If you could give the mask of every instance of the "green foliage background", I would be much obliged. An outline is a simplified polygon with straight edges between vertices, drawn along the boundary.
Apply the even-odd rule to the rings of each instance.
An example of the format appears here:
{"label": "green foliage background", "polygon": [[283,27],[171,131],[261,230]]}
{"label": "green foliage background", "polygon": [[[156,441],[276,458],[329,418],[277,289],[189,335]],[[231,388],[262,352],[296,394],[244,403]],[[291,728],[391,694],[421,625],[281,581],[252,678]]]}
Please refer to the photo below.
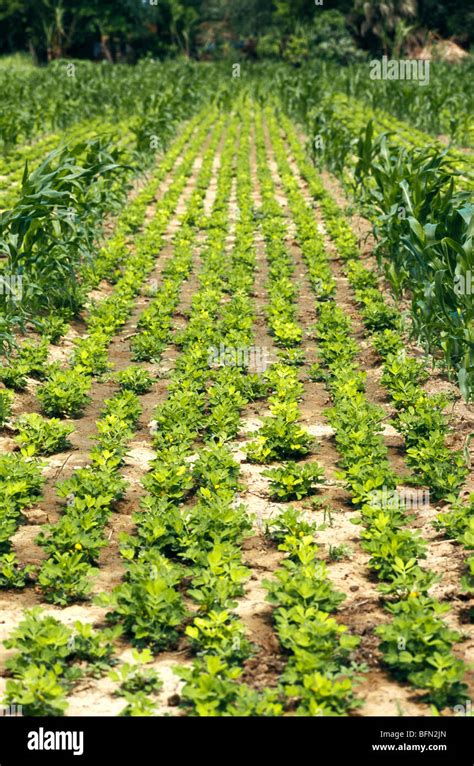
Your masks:
{"label": "green foliage background", "polygon": [[358,58],[360,48],[375,53],[390,52],[411,33],[421,43],[430,32],[445,38],[450,37],[467,49],[471,45],[474,14],[462,0],[353,0],[302,0],[275,0],[265,3],[260,0],[0,0],[0,54],[29,51],[35,61],[42,62],[63,56],[132,62],[147,54],[162,57],[179,54],[206,59],[241,54],[249,58],[283,57],[292,63],[299,63],[311,53],[343,62]]}

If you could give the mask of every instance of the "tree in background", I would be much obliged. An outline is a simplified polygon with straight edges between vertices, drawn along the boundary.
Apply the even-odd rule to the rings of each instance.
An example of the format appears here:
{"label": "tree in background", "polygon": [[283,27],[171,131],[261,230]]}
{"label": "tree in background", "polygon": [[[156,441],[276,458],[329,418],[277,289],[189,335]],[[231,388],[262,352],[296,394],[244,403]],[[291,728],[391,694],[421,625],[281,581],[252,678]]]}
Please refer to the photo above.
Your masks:
{"label": "tree in background", "polygon": [[112,35],[128,35],[140,22],[140,14],[142,3],[138,0],[0,0],[0,19],[2,27],[10,30],[8,37],[0,36],[2,50],[19,50],[28,48],[35,59],[49,60],[67,55],[84,41],[93,37],[107,40]]}
{"label": "tree in background", "polygon": [[100,56],[110,61],[133,60],[148,53],[154,56],[180,55],[213,58],[238,51],[250,57],[282,57],[295,64],[315,55],[344,63],[358,58],[356,44],[372,53],[400,55],[408,35],[415,27],[421,36],[429,31],[442,37],[454,36],[462,45],[469,46],[474,26],[474,13],[464,0],[327,0],[320,6],[311,0],[163,0],[0,0],[0,53],[29,50],[35,60],[45,61],[64,56],[91,58]]}
{"label": "tree in background", "polygon": [[453,38],[459,44],[467,48],[473,45],[474,23],[474,5],[467,0],[418,0],[418,10],[420,23],[424,28],[434,31],[444,38]]}
{"label": "tree in background", "polygon": [[378,45],[383,54],[399,56],[404,42],[408,34],[414,27],[412,23],[417,18],[417,0],[356,0],[354,7],[354,24],[361,39],[371,50]]}

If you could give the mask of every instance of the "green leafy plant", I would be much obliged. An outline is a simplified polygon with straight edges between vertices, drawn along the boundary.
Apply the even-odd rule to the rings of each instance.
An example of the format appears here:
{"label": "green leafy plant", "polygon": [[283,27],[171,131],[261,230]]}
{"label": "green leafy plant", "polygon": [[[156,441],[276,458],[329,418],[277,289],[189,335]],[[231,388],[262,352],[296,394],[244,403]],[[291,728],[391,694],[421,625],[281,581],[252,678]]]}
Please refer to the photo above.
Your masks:
{"label": "green leafy plant", "polygon": [[153,384],[153,376],[143,367],[132,365],[116,373],[111,378],[116,381],[121,389],[131,391],[137,395],[141,395],[150,391]]}
{"label": "green leafy plant", "polygon": [[426,555],[426,544],[419,535],[407,529],[393,529],[390,525],[390,519],[386,513],[380,512],[375,518],[370,528],[362,532],[364,550],[371,554],[369,564],[377,572],[379,579],[387,579],[391,574],[395,564],[412,562]]}
{"label": "green leafy plant", "polygon": [[299,500],[310,495],[316,490],[316,486],[322,479],[324,475],[324,469],[316,463],[307,463],[298,465],[294,462],[288,462],[280,468],[270,469],[263,472],[263,475],[270,478],[270,488],[273,498],[282,501]]}
{"label": "green leafy plant", "polygon": [[32,505],[40,496],[44,480],[42,473],[43,464],[38,461],[35,457],[16,453],[8,453],[0,456],[0,496],[5,506],[20,510]]}
{"label": "green leafy plant", "polygon": [[51,554],[79,552],[85,562],[92,563],[97,562],[100,551],[106,544],[103,528],[110,514],[110,501],[108,497],[95,497],[87,496],[83,498],[77,497],[67,506],[67,511],[56,524],[45,525],[35,541]]}
{"label": "green leafy plant", "polygon": [[77,340],[75,344],[75,349],[72,360],[72,364],[75,372],[85,375],[98,375],[107,371],[109,368],[107,348],[108,343],[108,339],[107,335],[100,332],[95,332],[88,337]]}
{"label": "green leafy plant", "polygon": [[11,408],[13,397],[11,392],[7,390],[2,389],[0,392],[0,428],[4,426],[6,422],[11,416]]}
{"label": "green leafy plant", "polygon": [[144,667],[149,663],[153,661],[153,656],[149,648],[142,651],[133,650],[133,658],[136,663],[123,663],[115,669],[109,672],[109,678],[119,684],[119,687],[114,694],[121,696],[143,693],[147,695],[158,692],[162,686],[162,682],[154,669]]}
{"label": "green leafy plant", "polygon": [[199,566],[195,567],[191,587],[187,593],[199,604],[200,610],[204,612],[225,610],[235,606],[234,598],[243,595],[243,583],[249,578],[249,570],[242,564],[240,553],[230,542],[213,544],[213,548],[199,553],[197,562]]}
{"label": "green leafy plant", "polygon": [[40,322],[40,328],[43,336],[49,340],[53,344],[58,344],[60,339],[65,335],[68,329],[68,322],[66,317],[59,314],[51,314],[42,318]]}
{"label": "green leafy plant", "polygon": [[24,670],[19,680],[7,679],[5,705],[21,705],[23,714],[29,716],[62,716],[66,710],[67,704],[64,688],[59,681],[57,665],[53,664],[50,668],[43,666],[32,665]]}
{"label": "green leafy plant", "polygon": [[99,677],[117,662],[114,658],[115,648],[113,641],[121,635],[121,630],[119,626],[102,630],[94,630],[90,623],[83,623],[75,621],[72,636],[67,643],[71,653],[70,660],[75,663],[87,663],[85,674]]}
{"label": "green leafy plant", "polygon": [[127,706],[118,714],[123,717],[136,717],[155,716],[156,714],[155,704],[149,697],[146,692],[139,691],[134,693],[126,692],[123,695],[127,701]]}
{"label": "green leafy plant", "polygon": [[121,624],[124,632],[138,646],[148,646],[157,650],[173,646],[178,636],[178,629],[184,619],[185,611],[183,600],[177,588],[182,575],[180,569],[159,554],[151,556],[148,553],[148,558],[142,556],[129,565],[127,580],[113,590],[111,594],[101,594],[100,602],[113,608],[107,615],[110,622]]}
{"label": "green leafy plant", "polygon": [[75,552],[55,553],[43,563],[38,576],[38,583],[47,601],[64,607],[71,602],[81,601],[87,598],[92,588],[91,578],[95,572],[88,562],[84,558],[81,551],[76,550]]}
{"label": "green leafy plant", "polygon": [[247,459],[251,462],[264,463],[282,459],[302,457],[309,453],[313,440],[307,432],[296,423],[298,416],[298,411],[295,403],[283,404],[273,408],[274,417],[264,418],[263,424],[255,440],[250,443],[247,448]]}
{"label": "green leafy plant", "polygon": [[282,714],[283,708],[276,690],[265,689],[261,692],[257,692],[239,681],[242,670],[236,666],[230,666],[220,657],[212,655],[194,663],[192,667],[176,667],[175,671],[185,682],[180,695],[180,704],[193,715],[204,716],[238,715],[243,716],[273,716]]}
{"label": "green leafy plant", "polygon": [[293,605],[314,606],[323,611],[328,612],[334,611],[345,598],[344,594],[335,590],[327,576],[326,565],[315,558],[316,549],[312,536],[296,537],[286,537],[280,549],[290,551],[290,556],[283,561],[280,568],[275,572],[275,580],[263,582],[268,592],[267,599],[273,604],[284,607]]}
{"label": "green leafy plant", "polygon": [[47,346],[45,342],[36,343],[28,341],[24,341],[18,349],[16,354],[11,356],[7,364],[0,366],[0,378],[8,388],[12,388],[16,390],[23,390],[27,384],[27,379],[29,376],[39,378],[44,377],[46,370],[46,362],[48,351]]}
{"label": "green leafy plant", "polygon": [[22,447],[32,447],[35,453],[48,455],[63,451],[69,447],[69,442],[67,437],[74,431],[74,427],[63,423],[58,419],[47,420],[40,415],[35,413],[29,413],[18,418],[15,424],[19,433],[15,441]]}
{"label": "green leafy plant", "polygon": [[462,680],[465,670],[464,663],[451,654],[451,646],[460,639],[460,635],[445,625],[440,616],[448,607],[442,605],[425,596],[415,596],[389,606],[395,617],[390,624],[380,626],[375,630],[382,640],[380,645],[386,663],[397,677],[408,680],[415,685],[427,691],[426,698],[440,708],[466,699],[466,685]]}
{"label": "green leafy plant", "polygon": [[245,636],[245,627],[233,614],[225,611],[211,611],[204,617],[197,616],[192,625],[187,626],[186,633],[190,640],[191,646],[198,655],[206,655],[215,654],[224,658],[230,663],[235,662],[239,664],[251,654],[251,645]]}
{"label": "green leafy plant", "polygon": [[117,501],[124,495],[127,481],[113,470],[118,464],[114,455],[106,456],[100,465],[95,464],[77,469],[72,473],[71,477],[61,482],[57,486],[58,495],[65,498],[106,497],[110,502]]}
{"label": "green leafy plant", "polygon": [[122,421],[126,422],[129,426],[136,425],[141,413],[141,406],[137,394],[129,390],[124,390],[113,397],[104,401],[104,407],[102,411],[102,419],[105,420],[108,416],[112,416]]}
{"label": "green leafy plant", "polygon": [[49,416],[68,417],[75,417],[79,416],[89,400],[88,394],[91,384],[90,378],[78,372],[57,370],[49,378],[37,391],[37,395],[43,407],[44,412]]}
{"label": "green leafy plant", "polygon": [[352,551],[350,547],[344,544],[338,545],[330,545],[328,551],[329,559],[332,561],[338,561],[349,558],[351,557]]}
{"label": "green leafy plant", "polygon": [[0,555],[0,589],[6,589],[13,588],[22,589],[31,580],[31,576],[33,572],[33,567],[29,566],[20,566],[16,555],[12,553]]}

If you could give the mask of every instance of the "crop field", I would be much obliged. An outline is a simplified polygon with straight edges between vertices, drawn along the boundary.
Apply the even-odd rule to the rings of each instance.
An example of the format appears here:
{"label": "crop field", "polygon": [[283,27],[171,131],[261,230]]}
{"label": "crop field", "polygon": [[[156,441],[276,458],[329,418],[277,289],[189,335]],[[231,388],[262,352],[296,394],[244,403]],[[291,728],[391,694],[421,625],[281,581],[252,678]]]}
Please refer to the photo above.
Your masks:
{"label": "crop field", "polygon": [[144,60],[133,66],[57,61],[44,68],[0,69],[0,303],[0,697],[4,706],[20,706],[27,716],[457,716],[474,700],[474,449],[474,256],[472,63],[463,65],[455,78],[442,62],[429,88],[401,85],[392,99],[386,82],[374,83],[369,99],[361,74],[325,66]]}

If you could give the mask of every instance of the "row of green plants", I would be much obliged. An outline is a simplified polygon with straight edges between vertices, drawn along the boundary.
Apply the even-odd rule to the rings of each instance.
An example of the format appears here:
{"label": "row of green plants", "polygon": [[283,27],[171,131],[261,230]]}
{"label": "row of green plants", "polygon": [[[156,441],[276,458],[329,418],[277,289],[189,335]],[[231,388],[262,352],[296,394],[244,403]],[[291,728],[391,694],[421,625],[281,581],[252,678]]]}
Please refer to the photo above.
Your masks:
{"label": "row of green plants", "polygon": [[354,194],[355,200],[372,223],[377,244],[376,253],[396,298],[405,297],[411,301],[412,334],[455,376],[466,400],[473,398],[474,341],[472,335],[473,314],[470,280],[473,268],[472,231],[473,213],[471,188],[465,155],[449,151],[402,125],[401,129],[406,138],[400,137],[398,129],[390,132],[362,107],[357,111],[342,96],[333,103],[322,99],[315,107],[299,117],[314,142],[310,149],[316,164],[327,166],[338,174]]}
{"label": "row of green plants", "polygon": [[[162,100],[157,114],[156,97],[148,104],[147,117],[130,119],[130,115],[117,123],[117,115],[99,128],[96,121],[78,128],[46,156],[40,145],[32,148],[33,158],[45,158],[34,169],[26,162],[20,188],[12,206],[0,215],[0,246],[6,257],[3,264],[1,300],[5,327],[1,339],[5,345],[15,327],[51,311],[80,311],[84,297],[84,286],[78,276],[78,267],[89,267],[97,249],[97,242],[107,214],[115,213],[123,206],[131,178],[141,173],[153,163],[157,151],[165,149],[174,136],[179,125],[199,109],[213,76],[209,70],[201,87],[185,98],[190,86],[182,77],[165,89],[169,97],[165,105]],[[145,125],[145,134],[132,140],[133,132]],[[21,281],[21,291],[10,289],[10,284]],[[20,181],[22,171],[19,166],[16,172]]]}
{"label": "row of green plants", "polygon": [[[287,121],[285,127],[287,139],[302,175],[308,184],[310,192],[321,206],[326,228],[343,260],[343,267],[355,295],[365,327],[373,345],[383,362],[381,383],[387,390],[396,411],[392,424],[404,438],[408,466],[411,470],[410,482],[429,487],[431,499],[449,505],[434,523],[438,529],[445,529],[447,534],[471,549],[472,508],[472,497],[463,502],[460,493],[468,473],[464,451],[450,449],[445,442],[450,433],[449,420],[445,412],[450,399],[444,394],[428,394],[422,386],[429,376],[427,359],[418,360],[406,352],[402,318],[395,306],[389,303],[380,289],[377,274],[361,262],[357,240],[342,212],[325,188],[314,168],[309,164],[297,137]],[[472,570],[473,558],[471,554],[466,561],[466,573],[461,584],[465,590],[472,591]]]}
{"label": "row of green plants", "polygon": [[[89,598],[101,550],[107,543],[106,530],[109,517],[126,490],[126,482],[120,473],[128,443],[131,439],[141,413],[140,396],[151,389],[154,380],[144,367],[132,365],[112,375],[120,390],[104,403],[102,414],[97,423],[96,444],[90,455],[90,464],[73,472],[72,476],[58,485],[58,495],[66,500],[66,507],[58,522],[44,527],[36,541],[48,554],[38,575],[38,583],[46,600],[60,606]],[[27,709],[34,715],[62,715],[67,705],[67,694],[81,675],[73,665],[76,657],[75,646],[66,653],[63,661],[48,668],[47,684],[43,676],[44,657],[33,658],[37,672],[30,678],[23,666],[26,653],[37,649],[32,639],[22,645],[13,637],[8,645],[20,649],[19,662],[11,668],[15,680],[8,685],[7,700],[30,700]],[[166,294],[172,281],[179,288],[189,270],[189,265],[183,270],[184,242],[191,256],[195,233],[192,213],[198,213],[211,177],[215,151],[222,135],[223,123],[222,119],[215,129],[204,156],[197,184],[174,240],[173,254],[163,270],[162,283],[155,300],[159,303],[160,293]],[[148,715],[153,707],[149,694],[158,692],[161,684],[155,671],[144,667],[152,657],[138,652],[136,664],[124,663],[110,674],[114,681],[121,682],[116,693],[128,700],[123,715]],[[38,632],[43,633],[48,626],[54,640],[61,631],[61,623],[33,614],[26,615],[26,625],[33,621]],[[98,635],[97,642],[129,633],[125,624],[118,624]],[[121,553],[128,564],[134,560],[133,538],[124,537],[121,541]],[[114,646],[110,643],[110,649],[99,669],[99,676],[117,662],[112,655]],[[145,577],[147,567],[136,561],[135,567]],[[146,512],[139,514],[141,524],[151,521]],[[98,601],[110,603],[105,594],[101,594]],[[176,307],[170,305],[168,311],[170,317]],[[162,320],[168,327],[168,319],[162,313]]]}
{"label": "row of green plants", "polygon": [[[99,250],[90,264],[83,265],[80,270],[81,287],[85,294],[105,279],[111,284],[116,283],[126,262],[133,240],[133,236],[145,221],[146,211],[156,196],[164,180],[183,151],[202,119],[201,114],[190,121],[169,150],[166,156],[151,175],[147,183],[121,213],[117,219],[113,234]],[[70,311],[48,313],[37,321],[39,341],[28,340],[19,341],[11,336],[8,340],[16,345],[9,350],[8,359],[0,365],[0,378],[6,389],[0,389],[0,428],[4,426],[11,418],[14,405],[13,391],[24,391],[30,378],[44,379],[50,369],[48,358],[50,344],[58,344],[70,328]]]}
{"label": "row of green plants", "polygon": [[52,131],[61,134],[77,124],[99,121],[108,124],[124,119],[129,119],[138,144],[150,140],[151,135],[158,136],[159,145],[154,148],[162,149],[173,134],[178,123],[189,117],[195,105],[202,106],[218,94],[221,78],[218,68],[193,66],[190,62],[182,60],[162,62],[149,60],[140,62],[135,66],[111,67],[107,65],[99,66],[92,62],[75,60],[53,62],[46,68],[33,68],[21,71],[4,68],[0,74],[0,88],[3,96],[0,112],[0,144],[5,151],[14,153],[17,146],[27,143]]}
{"label": "row of green plants", "polygon": [[[197,220],[208,232],[201,254],[202,265],[185,328],[176,331],[173,340],[180,350],[169,382],[167,399],[155,411],[154,446],[157,454],[143,483],[148,493],[143,502],[143,511],[136,514],[137,534],[123,541],[122,552],[129,564],[124,581],[107,600],[112,606],[110,620],[119,622],[134,643],[147,645],[158,651],[174,645],[184,631],[195,660],[191,666],[177,669],[184,682],[180,695],[180,705],[191,715],[271,714],[279,709],[270,695],[262,696],[238,681],[242,672],[240,666],[252,651],[242,624],[232,612],[249,572],[243,564],[240,544],[252,526],[243,506],[234,503],[238,486],[238,468],[226,443],[236,437],[240,410],[254,393],[255,381],[238,368],[210,364],[209,350],[222,344],[243,347],[251,343],[252,310],[248,293],[255,258],[250,234],[254,225],[249,204],[248,169],[248,114],[243,114],[240,133],[234,118],[221,153],[215,202],[208,217],[202,215],[202,202],[193,199],[179,235],[186,238]],[[232,256],[227,255],[231,192],[237,171],[237,198],[240,214],[235,226]],[[233,160],[238,140],[237,165]],[[193,604],[188,609],[184,596]]]}
{"label": "row of green plants", "polygon": [[460,173],[472,185],[473,181],[468,157],[462,152],[452,147],[447,146],[403,121],[396,119],[391,115],[379,110],[373,110],[358,100],[337,92],[329,101],[326,94],[308,114],[308,126],[312,127],[314,135],[331,135],[332,123],[337,121],[336,134],[342,149],[342,156],[336,157],[336,148],[328,140],[327,154],[329,164],[339,171],[343,171],[343,164],[350,164],[353,154],[357,155],[357,147],[358,135],[365,130],[367,123],[372,125],[375,136],[386,134],[394,146],[408,151],[421,147],[429,146],[433,152],[446,155],[446,168],[455,176]]}
{"label": "row of green plants", "polygon": [[351,634],[346,626],[337,618],[337,610],[347,596],[333,587],[326,564],[318,555],[318,547],[315,541],[316,525],[305,520],[300,512],[290,507],[267,523],[267,534],[278,544],[278,548],[286,554],[273,579],[265,582],[270,603],[274,606],[273,618],[279,641],[286,658],[286,664],[279,680],[280,693],[286,701],[285,708],[297,715],[314,716],[343,716],[358,708],[363,702],[356,697],[356,685],[365,667],[354,661],[354,651],[360,643],[360,637]]}
{"label": "row of green plants", "polygon": [[[393,620],[376,629],[384,661],[395,677],[423,690],[425,699],[439,708],[455,704],[465,698],[466,687],[463,681],[465,666],[452,651],[454,644],[463,637],[448,627],[441,617],[450,608],[430,595],[429,590],[440,579],[436,574],[420,565],[421,560],[426,557],[426,543],[417,531],[411,529],[406,525],[414,519],[402,504],[385,502],[386,493],[396,493],[400,480],[391,467],[382,435],[384,411],[368,402],[364,389],[364,376],[354,363],[358,347],[350,341],[350,325],[344,313],[332,305],[320,306],[316,335],[323,363],[327,368],[325,379],[335,406],[327,413],[334,430],[345,481],[354,502],[360,509],[362,547],[370,555],[369,566],[380,582],[380,594]],[[331,347],[333,337],[347,336],[348,346],[345,358],[332,359],[332,349],[326,357],[326,343]]]}
{"label": "row of green plants", "polygon": [[[83,307],[88,289],[87,279],[81,278],[81,271],[90,272],[94,264],[98,238],[105,214],[124,200],[124,173],[130,175],[132,168],[123,164],[119,151],[108,141],[98,139],[55,151],[32,173],[25,177],[20,197],[15,206],[0,216],[0,241],[6,258],[2,276],[2,300],[4,312],[3,344],[13,339],[7,328],[23,327],[33,318],[35,324],[47,314],[77,315]],[[21,279],[21,296],[7,289],[10,280],[15,281]]]}
{"label": "row of green plants", "polygon": [[[206,121],[188,146],[176,177],[164,197],[158,213],[148,229],[138,238],[134,259],[125,265],[110,297],[101,302],[88,314],[90,335],[78,341],[69,370],[47,363],[48,344],[46,339],[37,344],[27,341],[23,343],[19,353],[2,371],[3,382],[15,389],[23,389],[30,375],[44,380],[36,390],[45,414],[53,418],[48,420],[39,415],[26,415],[19,419],[18,428],[22,447],[21,452],[5,456],[5,460],[13,462],[16,468],[4,471],[3,491],[15,499],[17,488],[16,474],[41,478],[42,464],[34,453],[48,454],[62,449],[72,428],[60,422],[58,418],[79,416],[88,401],[92,378],[108,371],[107,347],[113,335],[126,320],[132,310],[136,294],[144,277],[151,271],[168,223],[192,169],[195,157],[207,132]],[[23,586],[27,572],[17,567],[11,553],[11,538],[22,519],[21,508],[31,506],[40,493],[38,488],[30,500],[27,482],[26,487],[20,487],[24,498],[21,506],[5,504],[1,514],[4,531],[4,552],[9,558],[1,563],[9,568],[10,582],[4,573],[5,585]],[[89,495],[94,482],[95,469],[85,470],[86,487],[83,494]],[[11,414],[11,395],[8,390],[2,398],[5,420]],[[145,217],[147,195],[143,195],[135,208]],[[105,463],[99,454],[99,468]],[[116,429],[120,440],[120,424]],[[180,141],[175,149],[180,150]]]}
{"label": "row of green plants", "polygon": [[[162,197],[153,217],[141,233],[128,245],[127,236],[137,228],[138,222],[144,220],[147,207],[158,183],[176,160],[178,153],[182,146],[180,141],[168,161],[153,180],[150,187],[133,203],[133,210],[128,213],[108,247],[99,253],[96,268],[102,277],[107,273],[114,283],[113,289],[107,297],[90,305],[85,320],[85,334],[76,340],[69,371],[57,365],[46,365],[47,346],[43,341],[36,345],[25,342],[16,356],[12,356],[2,370],[3,381],[21,389],[26,384],[28,374],[46,378],[36,391],[46,415],[78,417],[87,403],[92,376],[100,375],[107,371],[107,348],[113,336],[129,317],[144,279],[151,271],[160,248],[166,228],[194,166],[195,158],[208,131],[209,119],[201,124],[181,157],[182,161],[175,169],[173,180]],[[41,369],[37,359],[40,353],[43,364]],[[28,355],[34,357],[33,363],[28,363]],[[129,256],[133,244],[133,260]],[[89,284],[96,278],[93,273]]]}
{"label": "row of green plants", "polygon": [[[119,148],[131,149],[130,119],[114,123],[104,124],[103,120],[85,121],[62,134],[58,133],[52,133],[47,135],[30,145],[26,144],[18,147],[15,152],[8,154],[2,159],[0,185],[0,209],[5,209],[13,207],[19,196],[26,165],[30,171],[40,165],[44,158],[60,146],[81,143],[88,139],[100,136],[108,136],[113,144]],[[129,162],[133,159],[130,150],[127,157]]]}
{"label": "row of green plants", "polygon": [[[43,334],[51,336],[52,342],[56,342],[67,329],[67,320],[72,315],[74,307],[78,310],[82,308],[89,290],[105,278],[112,282],[116,280],[120,272],[120,268],[126,258],[127,251],[126,247],[127,241],[138,229],[145,219],[146,208],[153,200],[160,186],[182,152],[194,131],[203,118],[203,114],[199,113],[196,117],[189,121],[160,162],[152,171],[144,186],[132,200],[128,200],[115,220],[113,233],[100,248],[96,247],[95,242],[97,238],[97,222],[91,221],[95,228],[90,234],[94,242],[92,257],[83,258],[79,264],[74,286],[77,295],[69,298],[75,306],[66,306],[47,313],[42,317],[27,316],[28,321]],[[79,216],[81,208],[75,198],[73,205],[65,203],[72,201],[66,194],[62,210],[57,197],[55,201],[55,211],[59,207],[65,224],[69,224],[69,233]],[[57,168],[52,186],[54,191],[63,191],[63,174]],[[33,191],[38,192],[44,173],[39,173],[39,183],[35,184]],[[69,234],[66,227],[63,234]],[[52,180],[46,175],[49,184]],[[76,192],[75,186],[70,190]],[[6,338],[12,342],[14,338]],[[19,215],[18,224],[21,220]]]}
{"label": "row of green plants", "polygon": [[312,440],[308,433],[298,424],[299,414],[298,401],[302,393],[302,386],[298,379],[298,366],[301,361],[301,350],[302,332],[297,320],[296,289],[293,279],[294,265],[286,246],[287,226],[283,212],[275,197],[275,190],[271,172],[266,160],[265,137],[260,119],[255,124],[255,138],[257,162],[257,176],[261,199],[261,227],[265,242],[265,248],[268,265],[268,277],[266,285],[266,319],[278,350],[279,362],[271,366],[266,376],[273,393],[268,399],[270,415],[264,418],[261,427],[246,449],[247,459],[252,462],[263,464],[276,460],[300,459],[310,453]]}
{"label": "row of green plants", "polygon": [[192,192],[184,215],[179,218],[179,233],[173,240],[173,258],[165,265],[162,276],[163,281],[148,307],[143,311],[137,324],[137,329],[130,342],[130,347],[133,358],[138,361],[156,362],[160,360],[163,352],[172,337],[172,324],[173,312],[179,301],[181,283],[190,273],[193,262],[193,248],[196,238],[196,229],[200,227],[203,221],[203,209],[205,192],[212,178],[212,168],[217,148],[223,136],[224,122],[222,118],[215,123],[215,130],[204,155],[195,188]]}
{"label": "row of green plants", "polygon": [[304,122],[308,114],[317,109],[323,100],[328,105],[342,99],[365,113],[375,112],[380,119],[389,120],[390,125],[396,124],[405,130],[423,131],[425,143],[434,142],[442,134],[453,144],[463,147],[474,146],[474,125],[472,117],[474,106],[471,85],[472,76],[472,57],[468,57],[457,65],[437,60],[430,61],[429,82],[420,87],[418,82],[386,79],[374,80],[370,78],[371,62],[349,66],[340,66],[325,59],[313,60],[298,68],[276,63],[260,65],[253,72],[258,92],[264,100],[278,91],[283,96],[286,108],[299,122]]}
{"label": "row of green plants", "polygon": [[[106,545],[105,528],[115,504],[125,491],[126,483],[118,471],[140,412],[139,398],[132,390],[134,381],[138,380],[143,391],[145,369],[128,368],[115,376],[121,390],[104,403],[103,413],[97,424],[97,446],[91,451],[91,464],[76,470],[71,477],[58,485],[58,495],[66,500],[65,511],[57,523],[44,525],[36,541],[48,554],[38,572],[33,572],[31,566],[21,567],[13,553],[1,556],[0,583],[2,588],[23,588],[29,581],[36,582],[46,601],[62,606],[86,597],[91,590],[95,564],[102,548]],[[120,635],[120,627],[96,632],[90,624],[75,623],[73,630],[65,626],[61,621],[35,608],[26,612],[21,623],[5,643],[6,648],[18,650],[6,664],[8,677],[4,703],[21,705],[25,715],[63,715],[67,706],[67,695],[82,676],[100,677],[116,664],[114,642]],[[58,421],[45,421],[37,414],[23,416],[19,439],[27,444],[21,449],[24,456],[31,450],[47,453],[65,448],[70,427]],[[32,483],[34,466],[42,466],[29,457],[30,496],[35,491]],[[120,667],[122,683],[138,672],[136,668],[126,669]],[[38,499],[41,478],[39,474],[34,500]],[[127,697],[127,689],[117,691]],[[8,477],[14,481],[15,473]],[[25,490],[23,504],[27,501]]]}
{"label": "row of green plants", "polygon": [[[265,581],[269,601],[273,606],[273,621],[287,663],[277,685],[285,709],[299,715],[323,716],[345,715],[360,704],[355,695],[357,672],[364,670],[353,661],[353,653],[360,639],[350,634],[346,626],[333,616],[346,596],[332,586],[326,564],[319,556],[315,540],[316,526],[305,520],[301,513],[290,506],[267,522],[266,533],[286,555],[271,580]],[[266,463],[291,457],[297,459],[305,457],[312,450],[311,438],[298,424],[298,403],[305,389],[298,377],[298,369],[305,361],[300,355],[296,365],[275,363],[266,374],[272,390],[270,398],[273,419],[268,419],[280,437],[277,448],[266,453],[262,462]],[[262,225],[270,267],[268,296],[271,307],[274,290],[281,278],[278,264],[282,268],[292,261],[288,251],[288,226],[283,210],[276,200],[276,183],[270,170],[272,159],[266,147],[262,115],[260,111],[256,129],[257,171],[262,197]],[[298,500],[312,494],[324,475],[323,469],[315,462],[298,463],[293,460],[263,473],[270,478],[269,492],[280,501]],[[277,291],[282,315],[289,314],[298,330],[299,342],[303,335],[296,318],[296,287],[288,273],[287,278],[292,290]],[[296,212],[295,192],[285,168],[279,165],[280,179],[292,213]],[[321,287],[320,277],[325,276],[315,257],[310,277],[315,286]],[[313,241],[309,217],[303,222],[300,215],[298,221],[307,235],[310,249]],[[291,412],[291,418],[283,417],[291,426],[292,433],[285,433],[279,421],[286,412]],[[295,333],[281,341],[288,353],[293,350]]]}
{"label": "row of green plants", "polygon": [[[357,344],[352,336],[350,320],[332,299],[324,300],[317,296],[318,319],[315,329],[321,363],[312,370],[313,376],[326,384],[334,404],[327,414],[335,432],[335,439],[341,458],[342,476],[355,504],[359,507],[363,549],[370,553],[369,566],[380,582],[380,593],[388,612],[392,615],[391,621],[375,629],[381,640],[380,646],[385,664],[396,677],[424,690],[426,699],[439,709],[466,698],[465,665],[453,652],[453,646],[462,637],[440,618],[450,608],[429,595],[429,591],[438,578],[434,573],[420,566],[419,561],[426,556],[426,544],[419,534],[406,526],[410,519],[403,506],[384,503],[384,492],[395,492],[399,481],[390,464],[388,453],[381,434],[385,412],[368,401],[365,391],[365,375],[356,365]],[[278,167],[290,172],[286,148],[274,115],[268,114],[268,123]],[[305,259],[310,260],[305,245],[305,231],[301,235],[297,224],[297,237]],[[300,206],[309,216],[314,214],[300,191]]]}
{"label": "row of green plants", "polygon": [[57,486],[58,496],[66,500],[64,511],[56,523],[44,525],[35,542],[47,553],[37,575],[37,583],[46,601],[62,606],[86,598],[92,589],[93,579],[101,550],[107,543],[105,532],[108,521],[115,505],[124,495],[126,483],[118,472],[123,462],[127,446],[137,425],[141,412],[139,397],[132,391],[124,389],[105,401],[101,416],[96,423],[95,446],[90,454],[90,464],[71,473],[71,477],[60,482]]}
{"label": "row of green plants", "polygon": [[[103,531],[109,517],[110,505],[122,498],[125,483],[113,475],[122,462],[126,446],[141,412],[137,394],[126,388],[106,402],[103,416],[97,423],[97,447],[91,454],[91,464],[86,474],[86,488],[78,473],[58,487],[60,496],[74,499],[53,532],[40,536],[40,542],[51,555],[41,570],[38,580],[47,598],[63,605],[84,595],[90,590],[91,574],[90,565],[96,563],[100,549],[105,543]],[[83,341],[73,357],[73,372],[78,373],[90,385],[90,376],[106,373],[108,369],[106,341],[110,340],[127,316],[121,314],[117,295],[113,301],[107,298],[99,304],[100,317],[91,313],[91,318],[98,318],[103,326],[93,324],[93,332]],[[169,202],[169,209],[165,207],[166,193],[160,206],[159,228],[151,237],[143,235],[143,265],[139,262],[139,237],[132,263],[133,270],[126,282],[126,286],[133,285],[133,292],[125,294],[124,309],[129,313],[134,305],[135,291],[146,273],[140,270],[145,265],[148,271],[161,248],[167,224],[182,192],[183,184],[188,177],[193,163],[193,149],[189,147],[190,156],[182,158],[183,176]],[[153,304],[163,308],[161,320],[166,327],[165,317],[168,313],[168,325],[176,304],[180,285],[187,272],[178,270],[182,263],[182,253],[178,251],[164,269],[164,282]],[[64,389],[52,386],[50,381],[46,398],[41,389],[37,394],[49,414],[77,414],[81,411],[65,412]],[[85,511],[90,511],[89,547],[85,548],[85,539],[77,541],[78,548],[72,556],[66,555],[74,549],[70,546],[77,530],[75,501],[78,500],[80,517],[85,521]],[[206,154],[201,174],[205,182],[209,180],[214,155],[222,124],[217,124]],[[173,283],[173,274],[175,281],[175,301],[165,306],[163,299]],[[88,494],[90,479],[98,483],[93,497]],[[118,380],[122,388],[128,383],[123,374]],[[139,328],[149,309],[145,309],[138,321]],[[95,340],[95,332],[104,345],[89,342]],[[75,398],[71,401],[84,405],[84,399]],[[105,469],[101,484],[99,473]],[[78,393],[87,396],[82,388]],[[104,312],[105,300],[109,304]],[[174,191],[172,183],[168,191]]]}

